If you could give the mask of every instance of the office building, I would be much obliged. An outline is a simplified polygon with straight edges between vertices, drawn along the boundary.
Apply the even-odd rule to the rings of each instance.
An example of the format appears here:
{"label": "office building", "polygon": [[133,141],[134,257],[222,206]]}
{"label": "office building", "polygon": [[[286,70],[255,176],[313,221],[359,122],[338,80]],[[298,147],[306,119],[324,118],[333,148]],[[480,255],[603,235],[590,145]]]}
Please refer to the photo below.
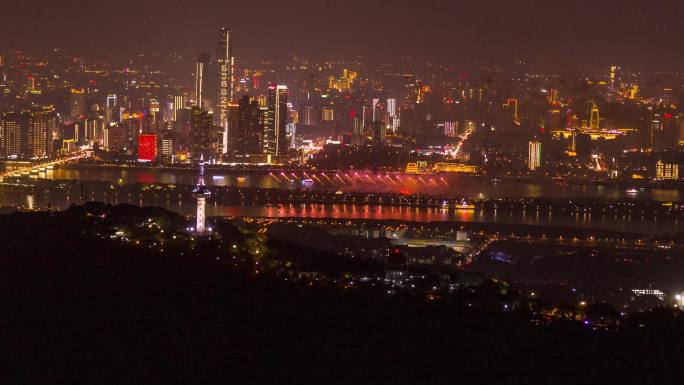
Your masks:
{"label": "office building", "polygon": [[375,121],[373,124],[372,137],[374,144],[379,145],[385,145],[387,140],[386,135],[386,125],[381,121]]}
{"label": "office building", "polygon": [[222,27],[219,31],[218,37],[216,61],[218,70],[219,90],[217,109],[218,126],[223,129],[222,142],[222,153],[226,153],[228,149],[228,144],[229,104],[234,100],[233,79],[233,71],[234,61],[232,53],[232,34],[230,30]]}
{"label": "office building", "polygon": [[8,112],[0,115],[0,157],[12,159],[38,159],[47,157],[52,154],[52,134],[55,128],[56,120],[52,108],[46,108],[41,110],[17,112]]}
{"label": "office building", "polygon": [[359,146],[363,145],[363,124],[362,117],[358,115],[354,117],[353,123],[352,138],[351,144],[354,146]]}
{"label": "office building", "polygon": [[73,87],[70,91],[70,115],[73,117],[80,117],[85,115],[86,109],[85,105],[86,103],[86,97],[84,89],[73,89]]}
{"label": "office building", "polygon": [[262,140],[264,116],[258,101],[246,95],[239,100],[236,114],[237,118],[230,133],[230,147],[231,151],[234,155],[243,156],[253,155],[261,153],[263,149]]}
{"label": "office building", "polygon": [[666,163],[661,160],[659,160],[656,165],[656,180],[675,180],[679,179],[679,165],[675,163]]}
{"label": "office building", "polygon": [[287,123],[286,127],[287,139],[287,143],[289,143],[289,149],[295,149],[296,147],[296,124],[294,123]]}
{"label": "office building", "polygon": [[396,99],[392,98],[388,98],[387,101],[387,110],[389,117],[390,118],[394,118],[396,115],[397,110],[396,103]]}
{"label": "office building", "polygon": [[175,97],[174,95],[173,108],[173,113],[172,120],[175,122],[179,120],[178,117],[178,111],[184,109],[186,106],[185,96],[183,95],[176,95]]}
{"label": "office building", "polygon": [[199,108],[204,108],[203,99],[204,95],[203,94],[205,86],[206,75],[210,62],[210,55],[206,53],[200,53],[197,57],[196,65],[195,78],[195,106]]}
{"label": "office building", "polygon": [[21,155],[21,136],[23,121],[21,114],[13,112],[9,112],[7,113],[3,113],[0,119],[0,154],[4,158],[19,158]]}
{"label": "office building", "polygon": [[541,166],[541,142],[535,141],[529,141],[528,166],[529,170],[533,171],[539,169]]}
{"label": "office building", "polygon": [[138,134],[138,162],[150,162],[156,160],[157,156],[157,135],[153,134]]}
{"label": "office building", "polygon": [[334,109],[331,107],[323,107],[322,112],[322,121],[327,122],[334,121],[335,119]]}
{"label": "office building", "polygon": [[287,144],[287,134],[286,129],[288,121],[288,86],[272,84],[269,87],[269,91],[267,103],[267,114],[264,131],[263,140],[263,153],[267,155],[275,155],[280,156],[286,154],[289,147]]}
{"label": "office building", "polygon": [[213,123],[213,115],[197,107],[192,107],[190,115],[190,148],[192,156],[196,159],[202,158],[206,160],[214,158],[215,152],[215,127]]}

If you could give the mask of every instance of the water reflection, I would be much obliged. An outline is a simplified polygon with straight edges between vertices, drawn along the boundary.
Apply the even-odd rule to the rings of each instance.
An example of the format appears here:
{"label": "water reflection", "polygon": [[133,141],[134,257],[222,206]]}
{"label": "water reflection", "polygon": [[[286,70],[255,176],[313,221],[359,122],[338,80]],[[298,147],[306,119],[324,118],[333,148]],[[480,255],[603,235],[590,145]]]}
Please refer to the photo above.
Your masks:
{"label": "water reflection", "polygon": [[[288,173],[229,172],[208,174],[206,182],[208,185],[250,187],[257,188],[308,189],[334,191],[389,192],[466,196],[479,199],[495,197],[573,198],[590,197],[614,200],[623,199],[647,199],[659,201],[680,201],[684,196],[684,191],[675,188],[671,189],[656,188],[629,195],[624,187],[588,185],[569,185],[564,183],[529,181],[512,178],[494,181],[484,177],[453,175],[437,177],[397,174],[347,173],[332,174],[304,172]],[[62,168],[40,174],[37,177],[53,180],[64,179],[72,180],[121,182],[127,184],[137,183],[150,184],[196,184],[196,174],[192,172],[136,169],[77,169]]]}

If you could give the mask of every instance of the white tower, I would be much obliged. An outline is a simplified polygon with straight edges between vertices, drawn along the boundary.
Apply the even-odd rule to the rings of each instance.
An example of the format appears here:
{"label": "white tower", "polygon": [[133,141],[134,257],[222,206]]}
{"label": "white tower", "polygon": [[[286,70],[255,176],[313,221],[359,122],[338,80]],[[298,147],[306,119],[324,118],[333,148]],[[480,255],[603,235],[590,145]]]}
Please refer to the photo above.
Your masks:
{"label": "white tower", "polygon": [[206,232],[206,199],[211,195],[210,191],[206,188],[204,180],[204,169],[205,163],[202,156],[200,163],[200,173],[197,185],[194,191],[194,194],[197,200],[196,225],[196,231],[198,234],[202,234]]}

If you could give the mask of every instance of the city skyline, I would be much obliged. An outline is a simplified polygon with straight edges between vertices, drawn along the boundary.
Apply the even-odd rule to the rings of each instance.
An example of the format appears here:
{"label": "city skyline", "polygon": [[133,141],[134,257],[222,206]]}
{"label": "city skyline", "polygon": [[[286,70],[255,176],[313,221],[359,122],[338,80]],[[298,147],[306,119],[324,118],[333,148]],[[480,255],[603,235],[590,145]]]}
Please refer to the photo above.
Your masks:
{"label": "city skyline", "polygon": [[684,55],[678,49],[684,2],[591,1],[344,1],[114,1],[107,3],[38,0],[3,4],[0,11],[0,305],[3,345],[11,357],[9,370],[0,371],[0,383],[192,383],[445,384],[680,384],[684,321]]}

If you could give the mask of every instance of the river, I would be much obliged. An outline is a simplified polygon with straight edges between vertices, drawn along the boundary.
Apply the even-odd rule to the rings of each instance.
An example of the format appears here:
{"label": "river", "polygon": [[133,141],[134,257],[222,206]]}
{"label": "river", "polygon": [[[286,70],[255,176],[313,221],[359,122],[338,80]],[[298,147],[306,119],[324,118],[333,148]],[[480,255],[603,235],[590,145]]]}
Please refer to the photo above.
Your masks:
{"label": "river", "polygon": [[[476,199],[529,197],[534,198],[592,198],[612,200],[638,199],[660,201],[677,201],[684,200],[684,188],[650,188],[633,190],[625,186],[589,184],[570,184],[548,180],[534,181],[525,179],[507,178],[496,179],[484,177],[459,175],[427,176],[400,174],[380,174],[363,172],[355,173],[331,173],[275,172],[270,174],[266,172],[229,172],[225,173],[210,173],[205,177],[207,185],[267,188],[336,190],[366,192],[393,192],[459,196]],[[42,173],[37,177],[55,180],[108,181],[129,184],[196,184],[197,175],[191,172],[145,169],[127,168],[73,168],[69,166]]]}
{"label": "river", "polygon": [[[643,218],[637,215],[623,215],[556,212],[542,212],[534,210],[486,209],[464,210],[453,208],[440,208],[358,204],[324,204],[318,203],[292,204],[253,205],[219,204],[212,195],[208,201],[207,216],[254,217],[284,217],[390,220],[425,222],[445,221],[564,226],[656,234],[684,231],[684,222],[675,217],[655,217]],[[127,203],[145,206],[160,206],[187,216],[192,216],[196,208],[189,189],[176,189],[172,194],[166,190],[151,189],[144,185],[133,186],[125,192],[110,188],[110,184],[86,181],[81,184],[72,183],[63,188],[50,188],[0,189],[0,206],[21,206],[35,209],[49,207],[63,209],[74,203],[78,204],[86,201],[98,201],[116,204]]]}

